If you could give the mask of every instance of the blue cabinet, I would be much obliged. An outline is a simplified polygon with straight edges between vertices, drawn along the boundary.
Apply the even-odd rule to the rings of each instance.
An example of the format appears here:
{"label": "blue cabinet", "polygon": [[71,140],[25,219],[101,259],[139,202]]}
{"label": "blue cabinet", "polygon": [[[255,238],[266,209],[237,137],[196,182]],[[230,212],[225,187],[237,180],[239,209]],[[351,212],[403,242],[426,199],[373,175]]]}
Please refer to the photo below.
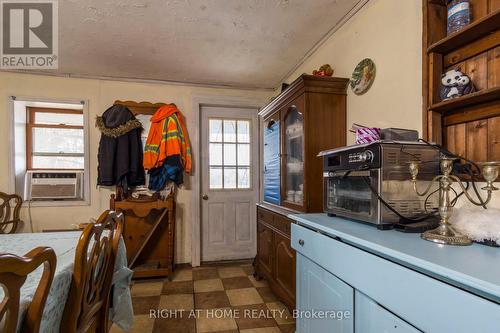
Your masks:
{"label": "blue cabinet", "polygon": [[358,291],[355,291],[355,333],[421,333],[421,331],[415,328],[387,310],[365,295]]}
{"label": "blue cabinet", "polygon": [[272,119],[265,122],[264,126],[263,143],[263,191],[264,201],[267,202],[279,205],[280,203],[280,171],[281,167],[280,158],[280,123],[279,119]]}
{"label": "blue cabinet", "polygon": [[[442,251],[462,251],[458,255],[463,265],[486,268],[466,261],[477,249],[482,262],[491,264],[490,270],[494,270],[500,254],[499,250],[483,247],[453,248],[439,247],[433,243],[421,241],[418,236],[389,231],[380,231],[372,227],[337,218],[327,218],[325,214],[304,214],[299,217],[289,216],[304,225],[292,224],[291,245],[297,252],[297,308],[300,312],[297,321],[297,333],[330,333],[345,332],[368,333],[415,333],[419,332],[434,333],[448,332],[461,333],[479,332],[484,333],[500,333],[500,299],[486,299],[472,292],[472,283],[464,288],[457,288],[449,283],[454,274],[450,274],[443,280],[429,275],[430,270],[420,272],[401,264],[405,258],[395,262],[379,254],[388,251],[392,256],[398,255],[408,247],[420,255],[431,248],[439,258],[445,258]],[[309,319],[302,314],[316,310],[352,311],[352,318],[339,320],[317,318]],[[391,251],[377,244],[377,255],[368,251],[374,239],[379,241],[385,237],[392,237],[389,246],[397,247],[399,251]],[[495,291],[498,285],[488,284],[483,279],[481,287]],[[311,215],[324,224],[308,222]],[[412,267],[416,266],[421,260],[412,262]],[[445,259],[453,256],[452,252]],[[413,245],[412,237],[416,238]]]}
{"label": "blue cabinet", "polygon": [[298,254],[297,257],[297,324],[297,332],[302,333],[320,333],[325,332],[346,333],[350,333],[354,332],[354,323],[353,319],[354,307],[354,289],[303,255]]}

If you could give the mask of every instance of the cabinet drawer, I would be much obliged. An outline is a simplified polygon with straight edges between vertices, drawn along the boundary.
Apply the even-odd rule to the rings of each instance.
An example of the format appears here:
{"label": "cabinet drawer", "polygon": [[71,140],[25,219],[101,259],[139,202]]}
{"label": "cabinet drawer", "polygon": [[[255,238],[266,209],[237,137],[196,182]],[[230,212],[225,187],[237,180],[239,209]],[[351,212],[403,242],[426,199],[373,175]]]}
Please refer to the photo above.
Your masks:
{"label": "cabinet drawer", "polygon": [[258,219],[271,225],[273,225],[274,215],[273,213],[269,211],[259,207],[257,209],[257,215]]}
{"label": "cabinet drawer", "polygon": [[272,224],[276,229],[281,231],[287,235],[290,235],[291,229],[291,225],[292,221],[289,219],[285,217],[279,215],[275,215]]}
{"label": "cabinet drawer", "polygon": [[291,236],[292,246],[297,251],[350,285],[423,332],[443,332],[466,333],[472,332],[497,333],[500,325],[500,305],[492,302],[386,259],[374,255],[360,249],[293,223]]}

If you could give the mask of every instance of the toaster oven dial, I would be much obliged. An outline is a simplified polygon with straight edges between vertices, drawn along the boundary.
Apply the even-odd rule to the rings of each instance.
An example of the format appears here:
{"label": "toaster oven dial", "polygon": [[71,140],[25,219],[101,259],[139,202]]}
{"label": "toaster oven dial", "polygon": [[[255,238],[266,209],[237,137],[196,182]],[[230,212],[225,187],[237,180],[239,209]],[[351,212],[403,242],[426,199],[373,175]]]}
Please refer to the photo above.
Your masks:
{"label": "toaster oven dial", "polygon": [[352,153],[348,155],[348,163],[359,163],[372,162],[374,158],[374,155],[372,151],[368,150],[362,152]]}
{"label": "toaster oven dial", "polygon": [[373,152],[369,150],[367,150],[361,153],[359,158],[360,162],[369,162],[373,161],[373,156],[374,158]]}

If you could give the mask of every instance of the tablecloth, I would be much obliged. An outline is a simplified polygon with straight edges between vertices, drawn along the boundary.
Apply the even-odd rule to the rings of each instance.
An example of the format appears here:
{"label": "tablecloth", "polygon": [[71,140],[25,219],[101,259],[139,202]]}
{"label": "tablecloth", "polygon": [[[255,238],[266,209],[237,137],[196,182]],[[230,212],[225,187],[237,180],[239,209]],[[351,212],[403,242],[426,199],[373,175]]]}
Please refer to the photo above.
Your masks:
{"label": "tablecloth", "polygon": [[[57,265],[55,275],[48,296],[42,318],[40,332],[45,333],[58,333],[70,287],[76,248],[81,231],[69,232],[29,233],[10,234],[0,235],[0,253],[9,253],[22,256],[34,248],[41,246],[49,246],[54,250],[57,257]],[[113,295],[113,308],[110,312],[110,319],[123,329],[128,330],[132,324],[133,318],[132,302],[129,287],[132,276],[132,272],[127,266],[126,249],[122,238],[118,250],[113,279],[114,290]],[[35,292],[44,268],[40,267],[29,275],[21,290],[21,308],[20,323],[24,315],[25,311]],[[0,301],[4,295],[2,288],[0,288]]]}

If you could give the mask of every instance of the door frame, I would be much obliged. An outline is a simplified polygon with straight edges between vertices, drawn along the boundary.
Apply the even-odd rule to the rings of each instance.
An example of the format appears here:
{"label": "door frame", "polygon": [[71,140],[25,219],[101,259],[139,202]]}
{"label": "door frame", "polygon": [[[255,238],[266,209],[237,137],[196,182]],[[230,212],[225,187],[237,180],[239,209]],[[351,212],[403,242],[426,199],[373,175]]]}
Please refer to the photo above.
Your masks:
{"label": "door frame", "polygon": [[[188,127],[195,129],[191,133],[195,134],[190,136],[193,153],[192,170],[193,181],[192,186],[192,214],[191,237],[191,263],[192,267],[198,267],[201,263],[201,176],[201,172],[197,172],[201,164],[201,146],[200,142],[201,132],[201,108],[205,106],[211,106],[243,108],[253,108],[258,111],[262,106],[267,103],[268,97],[249,97],[206,95],[194,95],[191,100],[191,104],[193,112],[193,116],[188,123]],[[259,159],[258,164],[258,169],[260,173],[260,157],[261,159],[260,134],[253,143],[257,145]],[[256,196],[257,202],[260,197],[260,185]],[[260,133],[260,121],[257,117],[258,132]]]}

